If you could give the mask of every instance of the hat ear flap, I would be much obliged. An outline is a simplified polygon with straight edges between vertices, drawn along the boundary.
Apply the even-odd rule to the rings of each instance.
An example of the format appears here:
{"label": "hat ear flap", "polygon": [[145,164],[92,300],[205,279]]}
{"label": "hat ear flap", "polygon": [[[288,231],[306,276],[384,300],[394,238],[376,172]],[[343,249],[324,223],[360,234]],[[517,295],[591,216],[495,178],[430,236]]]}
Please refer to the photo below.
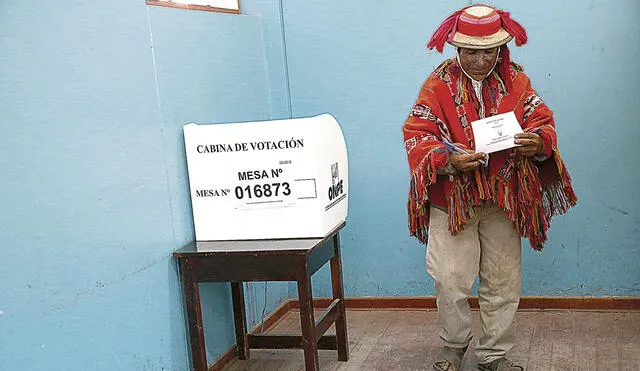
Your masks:
{"label": "hat ear flap", "polygon": [[427,49],[432,49],[435,47],[437,51],[441,53],[443,50],[445,43],[456,27],[457,21],[462,11],[461,10],[454,13],[447,18],[438,28],[434,33],[427,45]]}
{"label": "hat ear flap", "polygon": [[510,17],[510,13],[505,11],[497,10],[497,11],[500,16],[502,21],[502,25],[505,30],[514,37],[516,45],[520,46],[527,43],[528,39],[525,29],[517,22]]}
{"label": "hat ear flap", "polygon": [[512,77],[510,73],[511,65],[510,55],[510,51],[507,44],[500,46],[500,53],[498,57],[499,62],[496,68],[503,81],[505,85],[506,92],[511,92],[512,86]]}

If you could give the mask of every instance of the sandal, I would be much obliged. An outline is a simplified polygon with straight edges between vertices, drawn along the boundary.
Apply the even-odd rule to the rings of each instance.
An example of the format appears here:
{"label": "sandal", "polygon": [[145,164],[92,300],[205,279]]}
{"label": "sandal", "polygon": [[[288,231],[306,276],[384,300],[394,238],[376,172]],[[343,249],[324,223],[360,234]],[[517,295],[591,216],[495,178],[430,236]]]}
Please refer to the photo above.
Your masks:
{"label": "sandal", "polygon": [[482,364],[478,364],[478,369],[481,371],[524,371],[524,367],[515,364],[506,358],[500,358],[491,362]]}
{"label": "sandal", "polygon": [[461,348],[453,348],[445,346],[440,352],[436,360],[433,364],[433,368],[438,371],[456,371],[460,370],[460,365],[467,349],[468,349],[468,346]]}

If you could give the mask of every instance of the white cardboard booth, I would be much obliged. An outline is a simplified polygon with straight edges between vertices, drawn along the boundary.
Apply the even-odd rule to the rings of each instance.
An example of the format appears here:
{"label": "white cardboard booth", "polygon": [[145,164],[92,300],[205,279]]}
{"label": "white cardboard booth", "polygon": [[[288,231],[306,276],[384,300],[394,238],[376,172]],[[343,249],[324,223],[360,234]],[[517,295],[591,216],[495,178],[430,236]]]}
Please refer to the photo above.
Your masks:
{"label": "white cardboard booth", "polygon": [[348,164],[346,146],[340,126],[330,113],[313,117],[284,120],[221,124],[188,124],[184,126],[184,133],[193,216],[197,241],[248,240],[323,237],[346,219],[348,204]]}

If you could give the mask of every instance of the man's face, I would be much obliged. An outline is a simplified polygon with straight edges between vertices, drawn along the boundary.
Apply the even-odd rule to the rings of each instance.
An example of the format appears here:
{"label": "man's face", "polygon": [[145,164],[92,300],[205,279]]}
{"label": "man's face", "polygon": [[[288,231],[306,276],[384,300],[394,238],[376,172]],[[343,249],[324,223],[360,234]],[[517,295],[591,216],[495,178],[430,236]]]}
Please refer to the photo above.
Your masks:
{"label": "man's face", "polygon": [[491,71],[498,57],[498,48],[480,49],[475,49],[459,48],[459,58],[463,69],[475,80],[483,80]]}

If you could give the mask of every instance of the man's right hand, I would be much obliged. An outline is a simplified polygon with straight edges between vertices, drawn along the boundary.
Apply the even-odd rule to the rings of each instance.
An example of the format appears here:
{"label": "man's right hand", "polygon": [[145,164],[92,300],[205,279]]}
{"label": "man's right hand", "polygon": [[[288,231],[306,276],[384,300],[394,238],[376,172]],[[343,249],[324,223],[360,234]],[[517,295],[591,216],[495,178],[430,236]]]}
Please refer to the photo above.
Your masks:
{"label": "man's right hand", "polygon": [[485,158],[485,153],[472,153],[468,154],[449,154],[449,161],[452,166],[459,171],[464,172],[470,171],[474,170],[480,166],[480,162],[477,160],[481,160]]}

